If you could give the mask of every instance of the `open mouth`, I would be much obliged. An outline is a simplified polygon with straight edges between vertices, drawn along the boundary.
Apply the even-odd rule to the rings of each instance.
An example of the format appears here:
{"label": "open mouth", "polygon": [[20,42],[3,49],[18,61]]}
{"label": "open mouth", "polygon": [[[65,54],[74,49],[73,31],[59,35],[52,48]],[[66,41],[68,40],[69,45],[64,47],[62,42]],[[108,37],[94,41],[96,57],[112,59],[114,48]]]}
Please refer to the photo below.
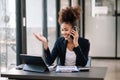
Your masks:
{"label": "open mouth", "polygon": [[64,38],[67,39],[69,38],[69,35],[64,35]]}

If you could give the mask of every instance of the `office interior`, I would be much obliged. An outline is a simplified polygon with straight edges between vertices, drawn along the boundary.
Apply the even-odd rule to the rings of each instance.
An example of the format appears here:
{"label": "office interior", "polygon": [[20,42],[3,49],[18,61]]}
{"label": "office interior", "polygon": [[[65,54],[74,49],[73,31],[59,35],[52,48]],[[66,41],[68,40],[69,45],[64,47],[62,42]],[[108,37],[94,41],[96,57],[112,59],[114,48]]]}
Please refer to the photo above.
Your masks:
{"label": "office interior", "polygon": [[120,80],[120,76],[119,78],[120,72],[120,42],[120,0],[0,0],[0,72],[4,72],[8,70],[17,65],[21,64],[22,62],[20,55],[21,54],[28,54],[32,55],[43,56],[43,45],[34,37],[33,33],[39,33],[43,35],[48,39],[50,50],[53,48],[54,43],[57,38],[61,36],[60,31],[60,26],[58,23],[58,12],[60,8],[63,8],[67,6],[73,6],[80,5],[82,8],[82,12],[79,23],[79,36],[82,37],[89,39],[90,43],[90,50],[89,55],[92,59],[91,60],[91,66],[107,66],[108,68],[107,76],[105,80]]}

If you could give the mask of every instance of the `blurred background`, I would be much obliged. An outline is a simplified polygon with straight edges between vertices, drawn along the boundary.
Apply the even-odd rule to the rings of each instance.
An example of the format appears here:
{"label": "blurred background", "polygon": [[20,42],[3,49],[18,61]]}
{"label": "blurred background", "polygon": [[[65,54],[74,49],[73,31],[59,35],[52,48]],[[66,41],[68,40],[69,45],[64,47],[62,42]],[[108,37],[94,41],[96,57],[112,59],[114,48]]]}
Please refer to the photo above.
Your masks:
{"label": "blurred background", "polygon": [[120,63],[119,65],[120,59],[120,8],[120,0],[0,0],[0,72],[4,72],[22,63],[21,59],[20,54],[27,54],[41,56],[45,56],[41,53],[43,53],[43,47],[42,43],[37,40],[33,35],[33,33],[41,34],[45,36],[48,39],[50,50],[52,50],[54,43],[59,36],[61,36],[60,31],[60,26],[57,21],[58,17],[58,12],[60,8],[63,8],[67,6],[74,6],[79,5],[81,6],[83,11],[80,18],[80,21],[78,22],[79,26],[79,36],[82,37],[89,39],[91,45],[90,46],[90,51],[89,55],[92,59],[92,66],[107,66],[108,68],[107,76],[105,80],[120,80],[119,73],[120,75]]}

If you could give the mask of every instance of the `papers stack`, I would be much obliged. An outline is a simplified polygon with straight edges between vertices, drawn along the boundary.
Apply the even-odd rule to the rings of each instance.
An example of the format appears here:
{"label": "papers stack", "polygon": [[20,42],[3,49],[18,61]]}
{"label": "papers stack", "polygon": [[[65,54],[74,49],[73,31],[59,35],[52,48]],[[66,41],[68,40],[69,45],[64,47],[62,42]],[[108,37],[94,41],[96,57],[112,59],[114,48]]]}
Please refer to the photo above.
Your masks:
{"label": "papers stack", "polygon": [[56,72],[78,72],[79,71],[77,67],[78,66],[57,66],[56,68]]}

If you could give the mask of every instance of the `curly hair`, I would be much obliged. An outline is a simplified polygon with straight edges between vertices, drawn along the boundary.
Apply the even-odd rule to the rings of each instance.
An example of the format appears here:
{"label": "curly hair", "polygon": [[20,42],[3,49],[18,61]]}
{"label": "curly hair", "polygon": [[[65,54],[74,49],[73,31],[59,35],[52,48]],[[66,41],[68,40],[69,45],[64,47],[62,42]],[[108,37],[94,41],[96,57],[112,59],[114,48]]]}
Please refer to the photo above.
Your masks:
{"label": "curly hair", "polygon": [[64,9],[61,9],[58,14],[59,16],[58,20],[59,24],[62,24],[63,22],[73,24],[77,23],[75,22],[80,19],[81,7],[80,6],[70,7],[69,6]]}

